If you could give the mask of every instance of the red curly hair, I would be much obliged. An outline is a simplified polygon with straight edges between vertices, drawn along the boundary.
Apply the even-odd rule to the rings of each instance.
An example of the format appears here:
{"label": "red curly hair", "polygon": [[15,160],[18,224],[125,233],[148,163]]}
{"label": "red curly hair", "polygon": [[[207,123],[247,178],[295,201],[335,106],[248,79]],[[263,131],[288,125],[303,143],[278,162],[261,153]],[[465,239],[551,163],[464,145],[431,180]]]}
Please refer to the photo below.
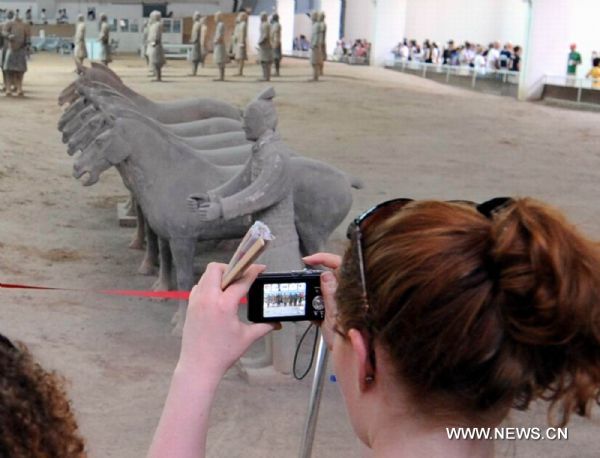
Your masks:
{"label": "red curly hair", "polygon": [[600,403],[600,247],[580,234],[557,210],[530,199],[516,199],[488,219],[473,207],[465,204],[428,201],[411,203],[379,223],[361,226],[368,305],[364,301],[359,274],[356,241],[350,244],[341,267],[337,296],[340,330],[359,329],[387,354],[401,383],[407,387],[415,403],[431,414],[474,421],[495,421],[512,407],[525,410],[533,399],[550,400],[549,420],[552,424],[564,426],[572,413],[589,417],[592,406]]}

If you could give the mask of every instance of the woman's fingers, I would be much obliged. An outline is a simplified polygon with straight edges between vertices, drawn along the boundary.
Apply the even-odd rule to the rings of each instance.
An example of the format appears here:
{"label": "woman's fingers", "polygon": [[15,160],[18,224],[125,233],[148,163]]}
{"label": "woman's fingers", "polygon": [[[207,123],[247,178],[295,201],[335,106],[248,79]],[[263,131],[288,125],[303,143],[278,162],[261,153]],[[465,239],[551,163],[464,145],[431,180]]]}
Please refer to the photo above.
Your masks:
{"label": "woman's fingers", "polygon": [[281,323],[257,323],[255,324],[247,325],[245,329],[246,335],[250,342],[254,342],[268,334],[270,332],[281,328]]}
{"label": "woman's fingers", "polygon": [[229,299],[234,299],[237,301],[236,305],[239,304],[240,299],[245,296],[253,282],[256,280],[257,276],[265,270],[266,266],[257,264],[256,264],[249,267],[241,278],[232,284],[225,290],[224,295]]}
{"label": "woman's fingers", "polygon": [[312,266],[317,265],[322,265],[330,269],[335,270],[341,265],[342,257],[331,253],[320,252],[303,258],[303,261],[307,264]]}
{"label": "woman's fingers", "polygon": [[228,266],[224,264],[212,262],[208,264],[206,269],[199,281],[196,289],[202,291],[210,297],[220,292],[220,285],[221,279],[227,267]]}
{"label": "woman's fingers", "polygon": [[337,288],[337,281],[335,275],[331,272],[327,271],[322,273],[320,278],[321,282],[321,288],[326,308],[328,312],[334,308],[335,308],[335,295]]}

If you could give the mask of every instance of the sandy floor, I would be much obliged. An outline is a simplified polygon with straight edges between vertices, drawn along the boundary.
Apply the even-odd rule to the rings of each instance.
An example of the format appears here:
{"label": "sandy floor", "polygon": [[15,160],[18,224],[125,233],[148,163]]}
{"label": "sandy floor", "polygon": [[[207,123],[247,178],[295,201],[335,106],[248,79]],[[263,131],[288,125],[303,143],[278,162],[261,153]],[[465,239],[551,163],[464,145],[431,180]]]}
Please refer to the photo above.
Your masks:
{"label": "sandy floor", "polygon": [[[449,88],[426,80],[380,69],[327,65],[327,76],[318,84],[306,83],[310,72],[306,62],[287,60],[281,78],[274,82],[283,138],[304,155],[320,158],[364,179],[366,188],[356,192],[351,216],[374,203],[395,196],[428,197],[479,200],[498,195],[531,195],[555,203],[589,234],[600,235],[600,204],[596,201],[600,135],[598,114],[569,111]],[[60,89],[73,79],[71,59],[54,55],[35,55],[26,76],[26,99],[0,98],[0,280],[87,289],[124,288],[149,288],[154,279],[135,274],[142,255],[126,248],[133,230],[117,227],[115,203],[127,195],[115,170],[105,173],[97,185],[85,189],[71,177],[72,163],[55,127],[61,112],[55,100]],[[57,369],[70,380],[70,392],[92,457],[139,457],[144,455],[158,419],[178,350],[178,339],[170,335],[170,319],[176,304],[105,297],[89,293],[21,293],[2,290],[1,331],[28,344],[46,367]],[[310,382],[282,381],[249,385],[232,372],[222,384],[211,422],[209,457],[295,457],[308,399]],[[159,101],[192,96],[211,96],[244,106],[262,87],[255,65],[248,68],[248,77],[221,84],[213,82],[214,69],[204,69],[200,78],[187,78],[185,62],[168,63],[164,83],[150,83],[142,63],[134,58],[117,60],[113,67],[133,89]],[[337,387],[329,382],[325,390],[314,453],[318,457],[361,457],[360,446],[352,434]],[[593,422],[576,419],[570,424],[569,441],[505,442],[498,444],[501,456],[594,457],[600,448],[597,417]],[[545,425],[543,405],[513,416],[513,424]],[[207,247],[199,265],[213,259],[226,260],[231,253],[226,248]],[[337,231],[332,246],[340,246],[345,226]]]}

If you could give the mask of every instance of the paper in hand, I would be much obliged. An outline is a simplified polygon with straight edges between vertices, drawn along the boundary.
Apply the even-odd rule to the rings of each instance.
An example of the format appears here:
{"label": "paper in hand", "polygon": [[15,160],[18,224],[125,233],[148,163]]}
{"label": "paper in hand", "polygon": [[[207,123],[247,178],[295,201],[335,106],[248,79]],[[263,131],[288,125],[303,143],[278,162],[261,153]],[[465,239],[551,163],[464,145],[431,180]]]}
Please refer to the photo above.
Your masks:
{"label": "paper in hand", "polygon": [[221,282],[221,288],[224,290],[232,283],[241,277],[247,269],[264,251],[270,241],[275,239],[267,225],[257,220],[250,228],[240,243],[228,265]]}

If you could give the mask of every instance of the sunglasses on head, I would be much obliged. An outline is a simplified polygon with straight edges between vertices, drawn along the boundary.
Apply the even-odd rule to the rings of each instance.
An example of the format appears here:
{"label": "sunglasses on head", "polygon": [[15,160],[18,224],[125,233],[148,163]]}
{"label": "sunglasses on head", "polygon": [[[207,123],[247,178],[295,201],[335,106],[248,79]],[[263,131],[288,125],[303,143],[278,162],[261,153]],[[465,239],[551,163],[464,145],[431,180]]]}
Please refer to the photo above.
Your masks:
{"label": "sunglasses on head", "polygon": [[[362,243],[363,233],[366,227],[379,221],[383,221],[399,211],[408,204],[415,201],[414,199],[404,198],[398,198],[383,202],[369,209],[354,219],[347,228],[347,239],[356,241],[357,252],[362,292],[365,308],[368,308],[364,260]],[[464,204],[473,206],[477,211],[487,218],[491,219],[494,213],[512,202],[512,198],[508,197],[497,197],[479,204],[471,201],[459,200],[445,201],[449,203]]]}

